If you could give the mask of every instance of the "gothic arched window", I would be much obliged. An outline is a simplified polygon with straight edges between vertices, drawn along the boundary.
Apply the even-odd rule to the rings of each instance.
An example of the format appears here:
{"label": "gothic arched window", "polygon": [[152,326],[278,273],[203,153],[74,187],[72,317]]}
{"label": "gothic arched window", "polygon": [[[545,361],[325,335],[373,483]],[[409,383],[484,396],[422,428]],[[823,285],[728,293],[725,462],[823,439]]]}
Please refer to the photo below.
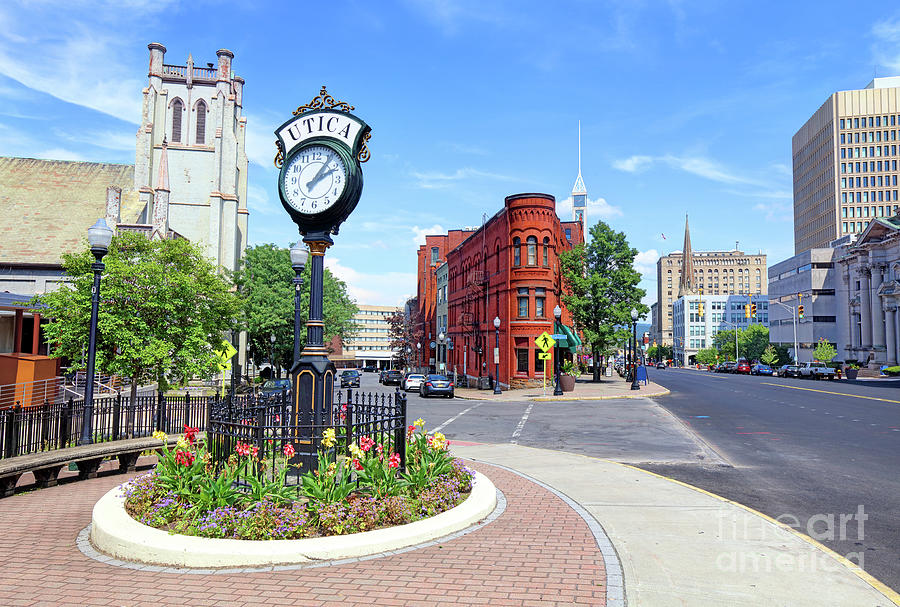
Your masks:
{"label": "gothic arched window", "polygon": [[207,107],[204,101],[200,100],[196,106],[196,134],[195,143],[198,145],[205,145],[205,133],[206,121]]}
{"label": "gothic arched window", "polygon": [[515,237],[513,240],[513,266],[517,267],[521,265],[521,241],[519,237]]}
{"label": "gothic arched window", "polygon": [[180,99],[176,98],[172,103],[172,133],[171,138],[172,142],[181,142],[182,130],[183,104]]}
{"label": "gothic arched window", "polygon": [[530,236],[526,238],[527,248],[527,265],[533,266],[537,265],[537,240],[535,236]]}
{"label": "gothic arched window", "polygon": [[548,237],[543,238],[543,259],[542,259],[544,267],[549,267],[549,244],[550,242]]}

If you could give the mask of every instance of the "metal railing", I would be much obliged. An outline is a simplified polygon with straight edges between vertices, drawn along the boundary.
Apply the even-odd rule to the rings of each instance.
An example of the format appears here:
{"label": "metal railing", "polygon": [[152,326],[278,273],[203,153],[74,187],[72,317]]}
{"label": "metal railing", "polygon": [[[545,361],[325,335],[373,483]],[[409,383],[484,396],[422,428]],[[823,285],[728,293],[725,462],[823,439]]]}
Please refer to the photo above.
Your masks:
{"label": "metal railing", "polygon": [[48,402],[52,403],[61,402],[65,389],[63,377],[55,377],[49,379],[0,385],[0,409],[14,406],[18,404],[25,406],[39,405]]}

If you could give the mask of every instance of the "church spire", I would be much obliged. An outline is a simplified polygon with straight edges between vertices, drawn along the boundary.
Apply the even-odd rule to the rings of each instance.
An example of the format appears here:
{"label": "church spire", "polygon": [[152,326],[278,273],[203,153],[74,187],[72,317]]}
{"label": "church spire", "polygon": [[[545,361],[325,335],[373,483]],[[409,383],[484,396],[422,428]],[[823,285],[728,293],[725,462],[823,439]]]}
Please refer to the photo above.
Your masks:
{"label": "church spire", "polygon": [[681,273],[679,283],[679,297],[686,295],[691,295],[695,293],[693,255],[691,245],[688,218],[686,214],[684,243],[682,255]]}
{"label": "church spire", "polygon": [[573,220],[576,221],[584,222],[584,214],[586,210],[587,192],[583,180],[581,170],[581,139],[580,120],[578,123],[578,174],[572,191],[573,207]]}

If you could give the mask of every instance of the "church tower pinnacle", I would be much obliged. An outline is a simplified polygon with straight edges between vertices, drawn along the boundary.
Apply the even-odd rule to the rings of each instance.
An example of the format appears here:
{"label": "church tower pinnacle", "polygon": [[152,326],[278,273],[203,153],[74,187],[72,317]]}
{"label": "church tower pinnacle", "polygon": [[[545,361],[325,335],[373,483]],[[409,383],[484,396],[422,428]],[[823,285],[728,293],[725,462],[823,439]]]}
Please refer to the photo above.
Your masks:
{"label": "church tower pinnacle", "polygon": [[584,223],[584,215],[586,210],[587,194],[581,172],[581,143],[580,120],[578,126],[578,174],[572,191],[573,207],[573,220]]}
{"label": "church tower pinnacle", "polygon": [[678,297],[695,294],[693,255],[691,246],[688,217],[686,214],[684,244],[682,254],[681,274],[680,276]]}

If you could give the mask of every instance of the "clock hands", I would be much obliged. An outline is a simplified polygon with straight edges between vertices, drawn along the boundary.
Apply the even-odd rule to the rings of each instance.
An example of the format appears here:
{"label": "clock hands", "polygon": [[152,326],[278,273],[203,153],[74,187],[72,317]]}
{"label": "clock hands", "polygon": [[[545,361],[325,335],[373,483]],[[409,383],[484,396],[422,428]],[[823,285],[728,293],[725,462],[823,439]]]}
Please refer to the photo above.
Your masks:
{"label": "clock hands", "polygon": [[311,190],[313,188],[323,179],[335,171],[337,167],[329,169],[327,163],[324,163],[313,178],[307,184],[307,189]]}

